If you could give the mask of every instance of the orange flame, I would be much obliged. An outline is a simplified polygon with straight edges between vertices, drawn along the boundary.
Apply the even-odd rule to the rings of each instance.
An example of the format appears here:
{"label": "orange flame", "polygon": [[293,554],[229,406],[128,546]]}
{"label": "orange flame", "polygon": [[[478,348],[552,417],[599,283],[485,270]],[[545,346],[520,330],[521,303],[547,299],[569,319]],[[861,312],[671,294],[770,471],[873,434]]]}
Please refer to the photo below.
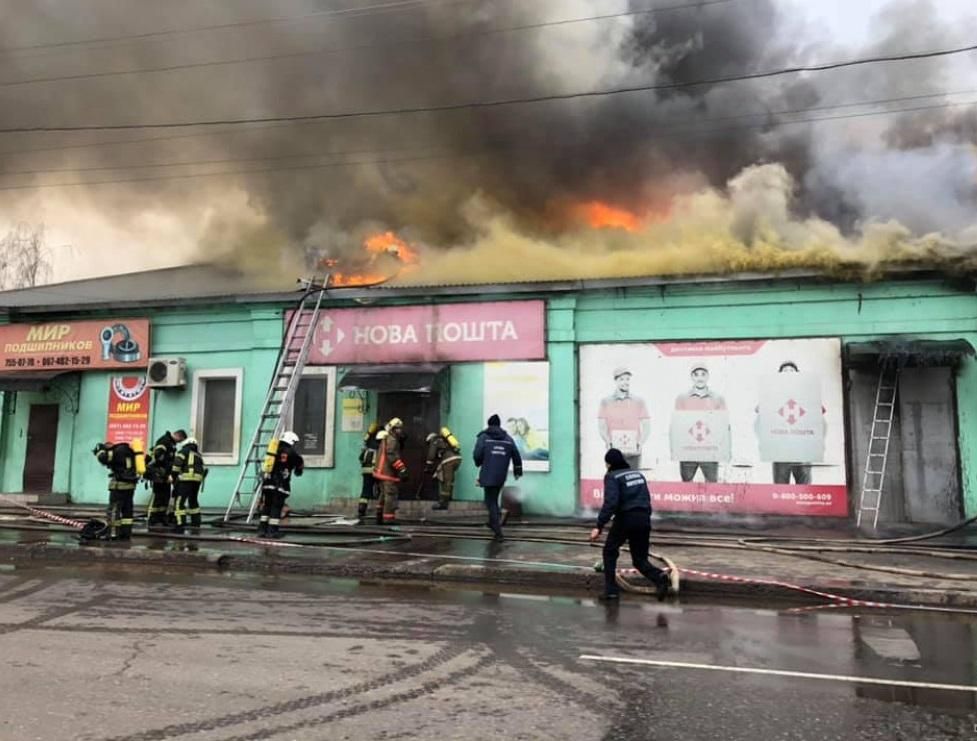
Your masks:
{"label": "orange flame", "polygon": [[[367,260],[353,260],[364,269],[357,272],[346,272],[342,270],[335,270],[330,273],[329,283],[333,286],[364,286],[384,282],[409,266],[416,266],[420,260],[419,253],[393,232],[387,231],[368,236],[364,241],[363,246],[367,256]],[[377,272],[377,262],[382,260],[385,256],[394,258],[401,266],[393,275]],[[334,258],[328,258],[320,262],[321,266],[327,268],[342,268],[342,261]]]}
{"label": "orange flame", "polygon": [[389,231],[369,236],[363,244],[367,252],[375,257],[384,254],[395,256],[402,264],[416,264],[420,258],[419,254],[393,232]]}
{"label": "orange flame", "polygon": [[641,227],[641,220],[636,214],[623,208],[613,206],[607,203],[595,200],[579,205],[576,210],[579,216],[591,227],[597,229],[622,229],[629,232],[635,232]]}
{"label": "orange flame", "polygon": [[378,273],[350,273],[334,272],[329,275],[329,285],[339,287],[367,286],[383,282],[389,277]]}

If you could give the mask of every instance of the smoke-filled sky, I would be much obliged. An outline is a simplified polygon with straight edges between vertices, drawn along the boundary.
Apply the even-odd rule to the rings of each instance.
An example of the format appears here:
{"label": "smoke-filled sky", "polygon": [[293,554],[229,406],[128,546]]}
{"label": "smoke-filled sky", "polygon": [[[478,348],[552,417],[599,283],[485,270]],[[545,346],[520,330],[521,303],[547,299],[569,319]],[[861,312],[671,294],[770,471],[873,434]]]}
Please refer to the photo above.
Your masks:
{"label": "smoke-filled sky", "polygon": [[[969,0],[708,0],[662,0],[282,0],[271,5],[263,0],[90,0],[83,2],[0,0],[0,126],[115,124],[249,118],[436,106],[670,83],[675,89],[472,109],[280,124],[58,133],[0,134],[0,222],[44,222],[53,253],[56,280],[161,266],[214,257],[298,273],[307,254],[356,255],[365,234],[392,229],[422,249],[426,265],[415,279],[504,279],[554,274],[628,274],[745,267],[744,255],[803,251],[869,255],[966,248],[977,240],[977,54],[721,84],[688,83],[787,67],[886,54],[913,53],[976,43],[977,11]],[[629,210],[641,221],[634,233],[587,227],[580,206],[594,200]]]}

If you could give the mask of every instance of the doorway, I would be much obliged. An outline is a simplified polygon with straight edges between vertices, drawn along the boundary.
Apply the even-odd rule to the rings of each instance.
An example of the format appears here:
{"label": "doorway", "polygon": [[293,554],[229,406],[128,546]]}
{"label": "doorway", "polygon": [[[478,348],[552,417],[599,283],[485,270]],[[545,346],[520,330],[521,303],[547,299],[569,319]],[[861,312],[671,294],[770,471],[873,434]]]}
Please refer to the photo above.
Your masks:
{"label": "doorway", "polygon": [[[911,367],[901,370],[891,433],[879,522],[924,524],[937,526],[957,524],[963,516],[956,418],[955,380],[952,369],[941,367]],[[854,505],[857,510],[873,418],[878,372],[874,369],[851,369],[849,373],[850,435]]]}
{"label": "doorway", "polygon": [[438,431],[440,427],[440,395],[435,393],[381,392],[378,395],[378,414],[381,426],[394,417],[399,417],[403,422],[406,435],[403,452],[403,457],[408,473],[408,479],[400,486],[400,499],[405,500],[415,499],[437,500],[437,484],[429,475],[425,476],[424,471],[427,450],[425,439],[429,433]]}
{"label": "doorway", "polygon": [[48,493],[52,492],[59,416],[59,404],[32,404],[30,407],[23,478],[23,492],[28,493]]}

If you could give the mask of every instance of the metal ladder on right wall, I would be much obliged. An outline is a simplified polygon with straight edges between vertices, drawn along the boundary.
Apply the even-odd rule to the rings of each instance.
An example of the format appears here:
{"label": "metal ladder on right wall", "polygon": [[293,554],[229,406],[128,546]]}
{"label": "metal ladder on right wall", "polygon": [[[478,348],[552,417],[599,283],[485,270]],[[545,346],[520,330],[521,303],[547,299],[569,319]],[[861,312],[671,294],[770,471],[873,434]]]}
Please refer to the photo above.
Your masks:
{"label": "metal ladder on right wall", "polygon": [[320,287],[313,281],[308,281],[306,293],[290,317],[275,369],[251,440],[225,513],[224,522],[228,521],[235,507],[245,506],[241,495],[249,495],[247,522],[252,520],[258,502],[263,476],[262,465],[270,439],[276,439],[283,433],[290,414],[305,365],[313,342],[328,279]]}
{"label": "metal ladder on right wall", "polygon": [[872,528],[876,529],[882,504],[884,482],[895,412],[900,371],[898,367],[883,365],[879,373],[873,419],[856,522],[856,527],[861,527],[863,515],[872,513]]}

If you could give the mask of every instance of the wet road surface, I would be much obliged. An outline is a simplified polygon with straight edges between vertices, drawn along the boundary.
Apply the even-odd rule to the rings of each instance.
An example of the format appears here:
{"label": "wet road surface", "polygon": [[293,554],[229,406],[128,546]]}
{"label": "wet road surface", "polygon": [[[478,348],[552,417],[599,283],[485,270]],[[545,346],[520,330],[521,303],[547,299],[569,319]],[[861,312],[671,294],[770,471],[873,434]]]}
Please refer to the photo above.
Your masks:
{"label": "wet road surface", "polygon": [[[404,739],[903,739],[977,738],[977,673],[977,621],[955,615],[776,609],[696,603],[663,605],[636,598],[611,607],[569,596],[383,587],[299,577],[109,571],[96,568],[0,570],[0,739]],[[640,663],[612,663],[584,657],[636,660]]]}

